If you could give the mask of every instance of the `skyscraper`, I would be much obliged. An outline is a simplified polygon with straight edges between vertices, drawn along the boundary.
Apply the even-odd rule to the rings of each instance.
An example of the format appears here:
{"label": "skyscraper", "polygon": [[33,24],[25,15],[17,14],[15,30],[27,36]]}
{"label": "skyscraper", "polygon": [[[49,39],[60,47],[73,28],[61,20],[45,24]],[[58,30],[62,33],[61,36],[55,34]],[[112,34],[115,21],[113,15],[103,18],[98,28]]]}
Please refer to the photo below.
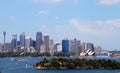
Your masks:
{"label": "skyscraper", "polygon": [[20,36],[20,45],[24,47],[25,47],[25,33],[23,32]]}
{"label": "skyscraper", "polygon": [[49,42],[49,51],[51,54],[54,48],[54,40],[50,39]]}
{"label": "skyscraper", "polygon": [[29,35],[27,38],[26,36],[25,43],[25,48],[26,48],[28,53],[31,52],[31,37]]}
{"label": "skyscraper", "polygon": [[37,32],[36,35],[36,49],[39,53],[40,49],[40,45],[42,44],[42,32]]}
{"label": "skyscraper", "polygon": [[63,41],[62,39],[62,52],[69,52],[69,40],[68,39],[64,39]]}
{"label": "skyscraper", "polygon": [[49,53],[49,36],[44,36],[44,42],[46,53]]}
{"label": "skyscraper", "polygon": [[27,49],[31,47],[31,37],[29,36],[30,37],[26,37],[25,42],[25,48]]}
{"label": "skyscraper", "polygon": [[89,49],[93,51],[94,51],[94,45],[91,43],[87,43],[87,51]]}
{"label": "skyscraper", "polygon": [[85,42],[84,42],[82,43],[81,44],[81,52],[85,52]]}
{"label": "skyscraper", "polygon": [[17,44],[17,35],[12,35],[11,47],[11,49],[15,49]]}

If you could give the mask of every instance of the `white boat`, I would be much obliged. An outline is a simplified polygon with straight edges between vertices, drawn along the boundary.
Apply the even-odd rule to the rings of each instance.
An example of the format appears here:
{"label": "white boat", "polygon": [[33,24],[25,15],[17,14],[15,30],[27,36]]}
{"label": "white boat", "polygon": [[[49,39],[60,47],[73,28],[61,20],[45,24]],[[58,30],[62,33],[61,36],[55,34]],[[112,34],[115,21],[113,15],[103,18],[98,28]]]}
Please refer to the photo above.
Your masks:
{"label": "white boat", "polygon": [[26,68],[28,68],[28,64],[26,64]]}
{"label": "white boat", "polygon": [[100,52],[102,53],[98,53],[97,52],[96,57],[101,58],[109,58],[110,57],[110,53],[106,52]]}

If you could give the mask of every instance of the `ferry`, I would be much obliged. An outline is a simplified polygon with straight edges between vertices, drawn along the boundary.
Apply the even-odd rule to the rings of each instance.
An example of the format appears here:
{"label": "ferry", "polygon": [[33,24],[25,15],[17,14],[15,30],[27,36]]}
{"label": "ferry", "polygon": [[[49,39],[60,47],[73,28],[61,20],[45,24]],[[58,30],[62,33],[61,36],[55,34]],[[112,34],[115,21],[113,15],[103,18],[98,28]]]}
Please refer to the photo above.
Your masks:
{"label": "ferry", "polygon": [[94,54],[97,56],[95,57],[102,58],[107,58],[111,57],[111,54],[107,52],[100,52],[102,53],[98,53]]}
{"label": "ferry", "polygon": [[24,61],[24,58],[16,57],[16,60],[19,61]]}

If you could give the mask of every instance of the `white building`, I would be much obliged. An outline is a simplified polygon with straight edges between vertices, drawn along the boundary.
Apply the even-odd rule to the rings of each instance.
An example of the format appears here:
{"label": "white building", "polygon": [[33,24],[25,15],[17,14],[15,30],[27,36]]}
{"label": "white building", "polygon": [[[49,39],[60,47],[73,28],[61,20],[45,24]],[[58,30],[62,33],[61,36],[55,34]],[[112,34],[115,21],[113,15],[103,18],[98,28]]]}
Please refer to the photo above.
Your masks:
{"label": "white building", "polygon": [[56,44],[56,48],[57,52],[62,52],[62,44]]}
{"label": "white building", "polygon": [[30,52],[31,42],[31,37],[29,36],[30,37],[26,37],[25,42],[25,47],[27,50],[27,52]]}

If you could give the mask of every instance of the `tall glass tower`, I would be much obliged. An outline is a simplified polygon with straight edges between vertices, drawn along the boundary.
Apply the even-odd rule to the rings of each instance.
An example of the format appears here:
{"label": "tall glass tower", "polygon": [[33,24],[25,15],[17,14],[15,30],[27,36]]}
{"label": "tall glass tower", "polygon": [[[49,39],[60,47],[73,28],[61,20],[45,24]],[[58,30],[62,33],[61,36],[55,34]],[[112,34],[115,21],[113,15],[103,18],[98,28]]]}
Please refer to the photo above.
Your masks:
{"label": "tall glass tower", "polygon": [[11,49],[15,49],[17,45],[17,35],[12,35],[11,47]]}
{"label": "tall glass tower", "polygon": [[68,39],[64,39],[63,41],[62,39],[62,52],[69,52],[69,40]]}
{"label": "tall glass tower", "polygon": [[92,43],[87,43],[87,49],[89,49],[93,51],[94,51],[94,44]]}
{"label": "tall glass tower", "polygon": [[24,47],[25,47],[25,33],[23,32],[20,36],[20,45]]}
{"label": "tall glass tower", "polygon": [[36,35],[36,49],[38,53],[40,50],[40,46],[42,43],[42,32],[37,32]]}
{"label": "tall glass tower", "polygon": [[44,36],[44,38],[45,50],[46,53],[49,53],[49,36]]}
{"label": "tall glass tower", "polygon": [[31,47],[31,36],[27,36],[29,37],[26,37],[25,42],[25,48],[28,49]]}

